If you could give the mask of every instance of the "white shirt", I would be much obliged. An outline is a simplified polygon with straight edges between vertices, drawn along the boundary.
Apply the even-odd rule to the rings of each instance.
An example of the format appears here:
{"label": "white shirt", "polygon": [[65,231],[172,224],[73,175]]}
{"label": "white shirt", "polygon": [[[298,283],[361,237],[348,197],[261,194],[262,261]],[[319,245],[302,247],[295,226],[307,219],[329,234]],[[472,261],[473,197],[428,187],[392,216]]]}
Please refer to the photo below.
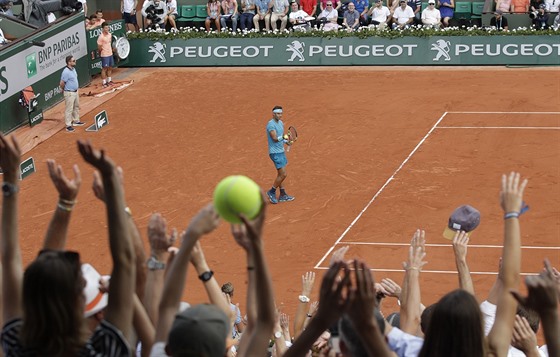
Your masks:
{"label": "white shirt", "polygon": [[7,43],[7,39],[5,38],[2,30],[0,28],[0,44],[5,44]]}
{"label": "white shirt", "polygon": [[160,342],[162,341],[154,343],[150,352],[150,357],[169,357],[165,352],[165,350],[166,342]]}
{"label": "white shirt", "polygon": [[441,22],[441,18],[440,11],[434,7],[435,8],[431,9],[428,6],[422,13],[421,18],[423,23],[426,24],[433,25],[438,24]]}
{"label": "white shirt", "polygon": [[553,13],[559,12],[559,10],[560,0],[545,0],[546,10],[549,12],[555,12]]}
{"label": "white shirt", "polygon": [[295,12],[291,12],[289,15],[289,19],[292,20],[296,20],[296,23],[305,21],[304,19],[309,16],[304,10],[299,10]]}
{"label": "white shirt", "polygon": [[386,22],[388,18],[391,14],[389,9],[385,6],[380,7],[382,8],[375,7],[373,8],[371,16],[372,16],[372,20],[382,23]]}
{"label": "white shirt", "polygon": [[166,3],[167,11],[171,11],[169,10],[174,9],[171,14],[172,14],[178,15],[177,8],[177,1],[175,0],[171,0],[171,1]]}
{"label": "white shirt", "polygon": [[397,328],[393,327],[387,336],[388,345],[391,350],[396,353],[398,357],[416,357],[419,353],[423,345],[424,340],[416,336],[408,334]]}
{"label": "white shirt", "polygon": [[392,17],[397,19],[398,24],[404,24],[408,22],[410,18],[416,17],[415,16],[414,12],[411,7],[407,5],[404,10],[400,6],[396,8]]}
{"label": "white shirt", "polygon": [[130,13],[134,10],[134,0],[124,0],[123,3],[123,12]]}
{"label": "white shirt", "polygon": [[318,17],[319,18],[325,17],[329,21],[334,18],[338,19],[338,11],[333,8],[332,9],[330,12],[326,7],[320,14]]}

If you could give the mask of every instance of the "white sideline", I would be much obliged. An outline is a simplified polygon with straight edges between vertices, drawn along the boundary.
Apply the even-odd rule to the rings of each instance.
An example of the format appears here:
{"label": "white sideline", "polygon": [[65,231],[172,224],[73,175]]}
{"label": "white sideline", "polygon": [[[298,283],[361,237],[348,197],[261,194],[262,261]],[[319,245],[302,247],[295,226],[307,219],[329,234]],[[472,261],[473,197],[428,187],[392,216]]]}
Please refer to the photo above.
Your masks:
{"label": "white sideline", "polygon": [[447,126],[443,126],[441,127],[437,127],[437,129],[514,129],[545,130],[560,130],[560,127],[485,127],[463,126],[455,126],[457,127],[451,126],[452,127]]}
{"label": "white sideline", "polygon": [[[541,115],[546,114],[555,115],[560,114],[560,112],[513,112],[485,111],[460,112],[450,111],[444,113],[399,166],[370,200],[357,216],[328,250],[313,269],[325,270],[329,268],[320,266],[333,250],[356,223],[370,206],[388,185],[413,155],[432,133],[436,129],[523,129],[558,130],[560,127],[476,127],[472,126],[462,127],[438,127],[438,124],[445,118],[447,114],[530,114]],[[409,245],[409,243],[385,243],[363,242],[345,242],[342,244],[369,245],[385,245],[402,246]],[[422,270],[426,273],[445,274],[456,274],[456,271],[440,270]],[[555,250],[560,249],[560,247],[550,247],[522,246],[521,249],[534,249]],[[499,245],[472,245],[473,248],[503,248]],[[405,270],[399,269],[371,269],[371,271],[398,272],[402,272]],[[486,275],[496,275],[496,272],[471,272],[471,274]],[[452,245],[444,244],[425,244],[432,247],[445,246],[449,247]],[[531,275],[536,273],[521,273],[521,275]]]}
{"label": "white sideline", "polygon": [[367,204],[358,215],[340,236],[337,240],[325,254],[321,259],[316,265],[315,268],[317,269],[331,252],[334,248],[342,239],[353,226],[361,217],[363,214],[381,193],[385,188],[393,179],[395,176],[403,167],[424,142],[431,134],[435,130],[437,126],[443,119],[447,114],[445,111],[443,114],[432,127],[428,132],[420,141],[416,146],[383,185],[375,194],[371,200]]}
{"label": "white sideline", "polygon": [[[337,244],[346,245],[368,245],[391,246],[410,246],[410,243],[395,243],[373,242],[350,242],[346,241],[344,242],[340,242]],[[522,249],[559,250],[560,246],[521,246],[521,250]],[[503,248],[503,245],[480,245],[472,244],[474,245],[469,244],[467,248]],[[452,247],[452,244],[428,244],[428,243],[424,245],[427,247]]]}
{"label": "white sideline", "polygon": [[[426,270],[422,269],[422,273],[445,274],[458,274],[458,272],[453,270]],[[387,269],[375,268],[377,269],[370,268],[370,271],[381,272],[403,272],[404,274],[404,269]],[[469,273],[472,275],[496,275],[499,273],[495,272],[478,271],[474,271]],[[541,272],[536,272],[534,273],[519,273],[523,276],[532,275],[537,275]],[[328,267],[317,267],[314,269],[321,270],[328,270]]]}

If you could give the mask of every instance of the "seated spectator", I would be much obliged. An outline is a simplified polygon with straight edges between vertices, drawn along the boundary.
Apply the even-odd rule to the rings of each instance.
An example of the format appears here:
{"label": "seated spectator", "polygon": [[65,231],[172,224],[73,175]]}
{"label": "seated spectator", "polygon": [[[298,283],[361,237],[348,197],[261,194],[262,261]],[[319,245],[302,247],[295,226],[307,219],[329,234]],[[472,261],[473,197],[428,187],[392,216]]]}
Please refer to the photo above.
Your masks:
{"label": "seated spectator", "polygon": [[490,22],[490,26],[495,28],[500,31],[507,31],[508,29],[508,23],[507,19],[503,15],[503,11],[498,9],[499,10],[495,10],[494,15],[495,16],[491,18]]}
{"label": "seated spectator", "polygon": [[[333,3],[333,7],[335,10],[339,10],[341,8],[342,4],[343,3],[339,0],[333,0],[329,2],[331,2]],[[320,0],[320,4],[319,2],[321,12],[325,10],[329,1],[330,0]]]}
{"label": "seated spectator", "polygon": [[384,30],[392,20],[392,16],[390,11],[388,7],[384,6],[382,0],[375,0],[375,4],[371,8],[368,13],[371,19],[371,25],[377,26],[379,30]]}
{"label": "seated spectator", "polygon": [[255,15],[255,0],[242,0],[241,3],[242,9],[242,13],[240,16],[240,26],[241,30],[251,30],[253,27],[253,19]]}
{"label": "seated spectator", "polygon": [[163,27],[164,22],[164,18],[167,12],[166,7],[166,3],[161,0],[146,0],[143,5],[141,12],[143,17],[145,18],[146,24],[148,27],[154,29]]}
{"label": "seated spectator", "polygon": [[280,31],[284,31],[287,25],[288,20],[288,16],[287,14],[289,9],[289,5],[288,0],[275,0],[269,2],[269,7],[271,11],[271,15],[270,19],[271,25],[273,31],[277,30],[277,21],[281,21]]}
{"label": "seated spectator", "polygon": [[220,18],[221,26],[222,30],[227,29],[227,25],[226,23],[228,20],[231,24],[231,28],[233,32],[237,32],[238,10],[238,5],[236,0],[222,0],[221,7],[222,5],[222,14]]}
{"label": "seated spectator", "polygon": [[449,25],[449,21],[453,18],[454,14],[454,0],[438,0],[438,9],[439,9],[442,20],[442,27],[448,27]]}
{"label": "seated spectator", "polygon": [[546,11],[545,6],[544,4],[541,4],[536,15],[532,20],[532,23],[536,30],[544,30],[548,29],[548,25],[549,15]]}
{"label": "seated spectator", "polygon": [[291,3],[291,10],[289,16],[289,20],[293,30],[296,31],[304,31],[309,30],[311,26],[308,19],[310,15],[303,10],[298,8],[298,5],[295,1]]}
{"label": "seated spectator", "polygon": [[529,10],[529,0],[512,0],[511,7],[510,11],[516,13],[527,13]]}
{"label": "seated spectator", "polygon": [[338,30],[339,27],[337,23],[338,17],[338,11],[334,9],[333,2],[330,0],[328,0],[326,4],[326,8],[321,12],[317,18],[318,23],[322,23],[321,28],[324,31],[329,31]]}
{"label": "seated spectator", "polygon": [[212,22],[216,26],[216,30],[219,32],[221,28],[220,18],[221,10],[221,5],[219,0],[208,0],[206,7],[208,16],[206,17],[205,22],[206,31],[210,33]]}
{"label": "seated spectator", "polygon": [[270,31],[270,15],[271,17],[269,5],[272,0],[255,0],[256,10],[256,14],[253,19],[254,27],[256,31],[260,31],[260,27],[259,22],[262,21],[264,22],[266,31]]}
{"label": "seated spectator", "polygon": [[[310,16],[315,16],[317,9],[317,1],[315,0],[301,0],[299,1],[300,9],[304,11]],[[361,1],[365,1],[367,0],[363,0]]]}
{"label": "seated spectator", "polygon": [[422,1],[420,0],[407,0],[407,5],[412,8],[415,17],[414,22],[416,24],[420,24],[421,22],[421,15]]}
{"label": "seated spectator", "polygon": [[12,9],[13,3],[11,0],[0,0],[0,14],[7,16],[15,17],[14,16]]}
{"label": "seated spectator", "polygon": [[350,2],[348,5],[348,10],[345,11],[343,15],[343,21],[342,26],[349,32],[354,31],[359,28],[360,24],[360,14],[355,8],[354,2]]}
{"label": "seated spectator", "polygon": [[428,6],[422,13],[422,22],[423,26],[428,27],[439,28],[441,24],[441,15],[439,10],[435,8],[435,0],[429,0],[428,2]]}
{"label": "seated spectator", "polygon": [[171,23],[171,31],[177,31],[176,23],[175,19],[176,20],[178,16],[177,7],[177,1],[175,0],[167,0],[166,5],[166,12],[165,16],[163,20],[164,24],[164,29],[169,21],[170,25]]}
{"label": "seated spectator", "polygon": [[554,30],[556,30],[560,29],[560,12],[559,15],[558,13],[554,19],[553,26]]}
{"label": "seated spectator", "polygon": [[367,26],[368,24],[368,16],[369,4],[368,0],[354,0],[355,8],[360,14],[360,25],[363,26]]}
{"label": "seated spectator", "polygon": [[86,18],[86,30],[90,30],[96,27],[98,27],[101,25],[97,25],[97,16],[94,14],[93,14],[88,17],[90,18]]}
{"label": "seated spectator", "polygon": [[414,13],[411,7],[407,5],[406,0],[400,0],[399,5],[395,10],[393,14],[392,22],[392,28],[401,30],[409,28],[411,24],[413,24],[415,17]]}

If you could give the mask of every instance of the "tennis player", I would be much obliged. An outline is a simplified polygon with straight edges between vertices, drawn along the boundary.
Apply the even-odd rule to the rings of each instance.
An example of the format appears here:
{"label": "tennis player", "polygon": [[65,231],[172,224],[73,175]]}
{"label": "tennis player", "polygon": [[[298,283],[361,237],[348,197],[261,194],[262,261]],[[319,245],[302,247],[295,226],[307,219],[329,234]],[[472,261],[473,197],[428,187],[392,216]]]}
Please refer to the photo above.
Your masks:
{"label": "tennis player", "polygon": [[[273,118],[268,122],[266,128],[268,141],[269,155],[277,170],[277,176],[274,181],[272,188],[267,193],[268,198],[272,204],[283,202],[293,201],[295,197],[288,195],[283,187],[283,183],[287,176],[286,168],[288,161],[284,149],[284,144],[288,142],[288,141],[284,134],[284,126],[282,121],[283,109],[281,106],[275,106],[272,111]],[[277,200],[276,194],[276,190],[279,186],[280,190],[280,195]]]}

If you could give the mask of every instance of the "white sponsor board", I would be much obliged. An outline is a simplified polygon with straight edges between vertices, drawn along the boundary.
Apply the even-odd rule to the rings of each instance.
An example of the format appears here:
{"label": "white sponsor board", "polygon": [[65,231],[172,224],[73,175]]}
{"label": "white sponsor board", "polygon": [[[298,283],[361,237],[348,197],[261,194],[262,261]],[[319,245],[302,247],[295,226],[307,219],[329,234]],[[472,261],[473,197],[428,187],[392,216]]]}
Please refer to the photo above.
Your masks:
{"label": "white sponsor board", "polygon": [[87,54],[87,45],[85,28],[82,22],[79,22],[74,25],[44,41],[45,46],[41,47],[30,44],[28,48],[13,56],[7,59],[0,64],[0,101],[11,96],[26,87],[33,84],[58,71],[61,71],[66,65],[65,60],[66,56],[70,55],[74,56],[78,60]]}

